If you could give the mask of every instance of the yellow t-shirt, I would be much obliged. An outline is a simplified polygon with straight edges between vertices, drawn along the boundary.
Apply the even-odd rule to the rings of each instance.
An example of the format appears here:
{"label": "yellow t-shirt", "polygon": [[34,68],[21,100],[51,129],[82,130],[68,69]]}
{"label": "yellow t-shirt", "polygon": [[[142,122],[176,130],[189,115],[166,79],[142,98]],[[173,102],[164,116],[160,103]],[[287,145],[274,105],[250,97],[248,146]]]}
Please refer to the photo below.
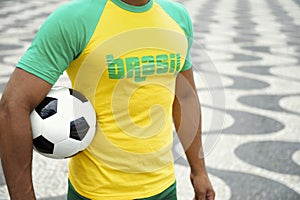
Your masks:
{"label": "yellow t-shirt", "polygon": [[[131,6],[119,0],[77,0],[65,5],[52,14],[41,29],[26,56],[17,65],[53,84],[62,72],[66,69],[72,83],[73,88],[83,93],[93,104],[97,114],[97,130],[96,135],[89,147],[72,158],[69,165],[69,179],[78,193],[90,199],[134,199],[152,196],[161,192],[175,182],[172,150],[173,137],[172,124],[172,106],[174,95],[176,75],[181,71],[191,68],[190,56],[189,52],[192,39],[192,25],[186,10],[180,4],[164,0],[150,0],[145,6]],[[43,53],[43,57],[35,63],[47,60],[47,65],[39,68],[33,67],[27,62],[32,54],[37,55],[41,50],[33,50],[40,44],[46,47]],[[52,37],[52,43],[45,38]],[[48,34],[51,28],[52,34]]]}

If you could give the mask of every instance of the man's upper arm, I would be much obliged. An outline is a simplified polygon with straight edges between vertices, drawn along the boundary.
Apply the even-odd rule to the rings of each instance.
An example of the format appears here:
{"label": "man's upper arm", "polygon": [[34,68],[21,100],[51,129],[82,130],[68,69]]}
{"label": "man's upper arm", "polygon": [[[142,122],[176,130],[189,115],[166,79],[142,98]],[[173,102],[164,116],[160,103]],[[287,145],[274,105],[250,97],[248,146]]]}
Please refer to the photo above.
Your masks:
{"label": "man's upper arm", "polygon": [[2,105],[5,105],[9,107],[21,107],[29,111],[33,110],[43,99],[51,89],[52,85],[38,77],[27,72],[19,68],[16,68],[11,77],[3,93],[2,100]]}
{"label": "man's upper arm", "polygon": [[196,87],[194,82],[193,73],[193,69],[191,68],[185,71],[182,71],[177,75],[176,79],[176,83],[175,94],[177,99],[179,100],[189,95],[193,95],[193,96],[197,94]]}

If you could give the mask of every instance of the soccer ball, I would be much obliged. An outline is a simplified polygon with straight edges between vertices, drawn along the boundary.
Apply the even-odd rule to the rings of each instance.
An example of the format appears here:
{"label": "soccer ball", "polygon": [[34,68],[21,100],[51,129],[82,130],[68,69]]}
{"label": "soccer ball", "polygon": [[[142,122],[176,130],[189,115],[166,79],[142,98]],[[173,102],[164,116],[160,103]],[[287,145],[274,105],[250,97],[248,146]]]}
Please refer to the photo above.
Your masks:
{"label": "soccer ball", "polygon": [[54,86],[41,103],[34,109],[30,115],[33,138],[33,149],[44,156],[51,158],[61,159],[70,157],[85,149],[91,143],[96,131],[96,115],[93,107],[89,100],[86,98],[79,92],[70,88],[64,87]]}

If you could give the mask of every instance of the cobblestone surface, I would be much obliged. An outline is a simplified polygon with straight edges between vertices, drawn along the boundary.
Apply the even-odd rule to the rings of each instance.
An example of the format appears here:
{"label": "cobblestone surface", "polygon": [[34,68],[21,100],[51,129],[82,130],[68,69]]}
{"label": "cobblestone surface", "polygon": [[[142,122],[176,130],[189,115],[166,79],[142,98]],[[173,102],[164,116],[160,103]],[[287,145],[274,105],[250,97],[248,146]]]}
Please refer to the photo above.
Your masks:
{"label": "cobblestone surface", "polygon": [[[300,200],[300,71],[300,0],[187,0],[182,2],[189,10],[194,23],[195,31],[195,44],[193,50],[193,55],[196,80],[203,112],[203,139],[208,170],[217,194],[217,199],[224,200],[228,199],[235,200],[259,199]],[[0,96],[16,63],[29,45],[39,27],[51,11],[66,1],[58,0],[43,1],[39,0],[1,0],[0,5]],[[66,198],[67,172],[67,160],[51,160],[34,153],[33,168],[34,183],[36,190],[36,194],[39,200],[61,200]],[[189,168],[177,138],[175,138],[174,146],[179,200],[193,199],[193,190],[189,181]],[[9,199],[2,171],[0,167],[0,200],[5,200]],[[68,84],[67,78],[63,75],[58,84]]]}

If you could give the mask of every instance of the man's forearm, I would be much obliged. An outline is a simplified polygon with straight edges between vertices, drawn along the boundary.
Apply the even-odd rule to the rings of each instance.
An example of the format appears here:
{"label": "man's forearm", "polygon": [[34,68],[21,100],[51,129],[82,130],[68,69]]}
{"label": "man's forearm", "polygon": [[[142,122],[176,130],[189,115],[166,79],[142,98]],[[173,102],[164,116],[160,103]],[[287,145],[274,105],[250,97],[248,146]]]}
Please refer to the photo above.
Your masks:
{"label": "man's forearm", "polygon": [[202,173],[206,173],[206,169],[205,165],[204,156],[202,149],[201,134],[199,133],[197,133],[189,146],[185,151],[186,156],[188,160],[189,164],[191,168],[191,173],[195,175],[198,175]]}
{"label": "man's forearm", "polygon": [[192,174],[196,174],[206,172],[205,167],[204,156],[202,148],[201,131],[201,113],[200,104],[197,97],[191,93],[191,95],[185,97],[180,99],[176,98],[173,105],[173,114],[174,124],[179,138],[185,151],[186,156],[190,165]]}
{"label": "man's forearm", "polygon": [[32,140],[29,114],[27,110],[12,106],[7,103],[0,102],[0,151],[1,161],[3,169],[10,195],[11,200],[31,200],[35,199],[33,190],[31,169],[32,163]]}

